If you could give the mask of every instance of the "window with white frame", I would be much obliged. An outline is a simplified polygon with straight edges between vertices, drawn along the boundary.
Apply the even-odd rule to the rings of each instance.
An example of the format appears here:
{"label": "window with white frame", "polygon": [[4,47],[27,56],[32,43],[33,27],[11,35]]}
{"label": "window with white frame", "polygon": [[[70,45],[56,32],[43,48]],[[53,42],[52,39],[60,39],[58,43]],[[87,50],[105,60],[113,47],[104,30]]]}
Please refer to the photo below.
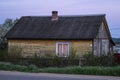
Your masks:
{"label": "window with white frame", "polygon": [[67,57],[69,54],[69,43],[67,42],[57,42],[56,45],[56,54],[60,57]]}

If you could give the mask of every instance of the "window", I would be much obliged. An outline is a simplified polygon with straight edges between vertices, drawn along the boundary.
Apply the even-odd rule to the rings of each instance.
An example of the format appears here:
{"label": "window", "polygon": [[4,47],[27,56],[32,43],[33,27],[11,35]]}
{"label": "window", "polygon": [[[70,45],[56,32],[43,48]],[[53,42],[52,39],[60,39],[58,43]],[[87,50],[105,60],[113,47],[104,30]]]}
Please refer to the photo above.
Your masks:
{"label": "window", "polygon": [[69,54],[69,43],[63,42],[60,42],[56,43],[56,54],[60,57],[67,57]]}

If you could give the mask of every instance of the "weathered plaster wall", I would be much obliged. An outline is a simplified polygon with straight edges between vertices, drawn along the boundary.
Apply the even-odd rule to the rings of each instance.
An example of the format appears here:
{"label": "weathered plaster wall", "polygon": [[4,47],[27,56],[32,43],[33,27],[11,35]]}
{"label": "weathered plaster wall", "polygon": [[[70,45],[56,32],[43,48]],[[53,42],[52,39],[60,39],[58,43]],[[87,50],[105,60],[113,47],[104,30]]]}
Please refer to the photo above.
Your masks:
{"label": "weathered plaster wall", "polygon": [[36,52],[38,55],[42,55],[46,53],[48,54],[52,54],[52,55],[54,54],[55,56],[56,52],[56,43],[59,42],[69,42],[70,44],[70,49],[73,48],[76,50],[78,55],[80,55],[84,54],[88,52],[92,52],[92,41],[90,40],[8,40],[8,51],[9,51],[13,48],[15,47],[23,49],[22,50],[22,55],[27,56],[33,56]]}

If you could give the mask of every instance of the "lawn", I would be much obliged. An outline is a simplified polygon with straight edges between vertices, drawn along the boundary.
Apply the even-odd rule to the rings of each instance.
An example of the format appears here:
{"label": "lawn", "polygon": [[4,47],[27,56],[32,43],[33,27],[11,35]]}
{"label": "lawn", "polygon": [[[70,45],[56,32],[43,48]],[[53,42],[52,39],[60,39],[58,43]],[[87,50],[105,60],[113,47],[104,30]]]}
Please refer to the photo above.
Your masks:
{"label": "lawn", "polygon": [[120,76],[120,66],[109,67],[105,67],[93,66],[80,66],[66,67],[59,68],[57,67],[41,68],[37,68],[36,66],[32,65],[28,66],[24,66],[16,65],[8,63],[2,63],[1,61],[0,66],[0,70],[16,71],[27,72],[32,72],[36,73],[40,72],[47,73],[51,73],[66,74],[78,74],[93,75],[100,75],[115,76]]}

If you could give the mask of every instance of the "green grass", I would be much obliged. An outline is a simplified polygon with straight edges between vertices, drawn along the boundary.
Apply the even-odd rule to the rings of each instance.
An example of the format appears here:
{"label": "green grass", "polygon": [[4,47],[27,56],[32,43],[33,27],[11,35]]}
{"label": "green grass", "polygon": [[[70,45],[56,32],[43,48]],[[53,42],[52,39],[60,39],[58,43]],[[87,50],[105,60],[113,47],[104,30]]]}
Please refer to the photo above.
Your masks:
{"label": "green grass", "polygon": [[47,68],[41,69],[41,72],[57,73],[61,73],[64,74],[62,73],[67,74],[80,74],[93,75],[101,75],[114,76],[120,76],[120,66],[112,67],[92,67],[94,66],[89,67],[85,67],[75,66],[76,67],[72,67],[58,68]]}
{"label": "green grass", "polygon": [[78,74],[93,75],[100,75],[115,76],[120,76],[120,66],[110,67],[106,67],[92,66],[88,66],[84,67],[86,66],[80,67],[82,66],[67,67],[59,68],[55,67],[47,68],[38,68],[35,66],[34,65],[26,66],[15,65],[7,63],[0,63],[0,70],[7,70],[14,71],[29,72],[36,72],[34,73],[39,72],[53,73],[66,74]]}

